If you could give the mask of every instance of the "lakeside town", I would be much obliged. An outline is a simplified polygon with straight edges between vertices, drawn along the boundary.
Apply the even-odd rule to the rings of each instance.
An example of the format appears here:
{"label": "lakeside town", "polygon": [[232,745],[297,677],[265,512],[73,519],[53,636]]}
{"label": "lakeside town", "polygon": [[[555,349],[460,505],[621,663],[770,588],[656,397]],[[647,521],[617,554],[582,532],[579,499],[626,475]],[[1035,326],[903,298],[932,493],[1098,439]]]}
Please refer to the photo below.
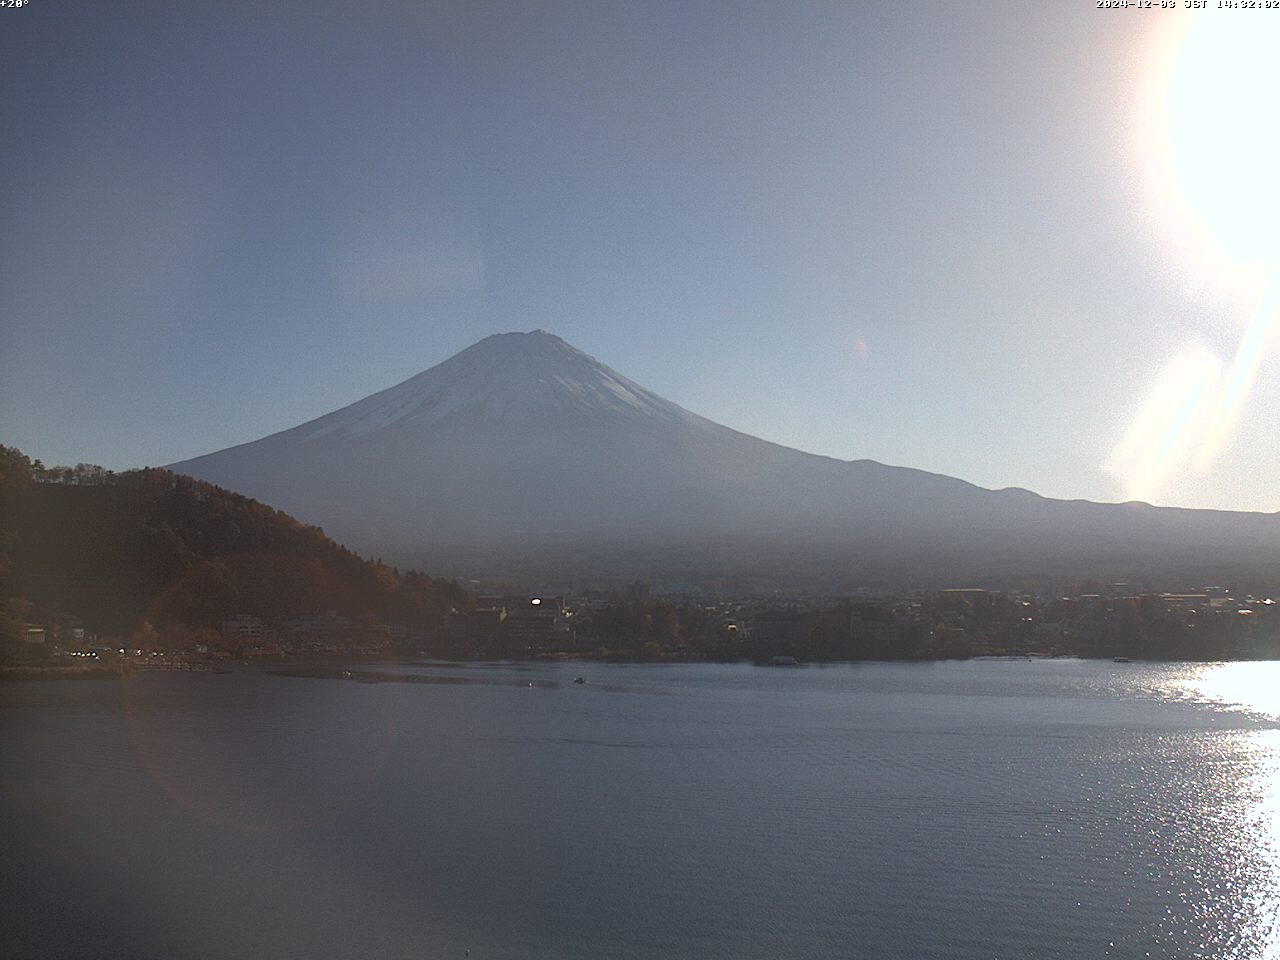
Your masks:
{"label": "lakeside town", "polygon": [[869,660],[933,660],[990,656],[1069,657],[1174,660],[1280,659],[1280,590],[1266,569],[1229,579],[1072,577],[1007,579],[980,584],[860,587],[841,594],[744,587],[718,591],[688,583],[636,580],[608,589],[557,589],[540,593],[512,581],[452,581],[361,557],[287,514],[223,489],[161,469],[116,474],[88,465],[50,469],[10,448],[0,448],[0,503],[0,662],[7,676],[169,669],[209,669],[221,662],[319,658],[484,660],[557,659],[644,661],[739,661],[805,663]]}
{"label": "lakeside town", "polygon": [[646,661],[746,660],[797,663],[854,660],[910,660],[1005,656],[1212,660],[1280,657],[1280,606],[1275,597],[1238,593],[1227,587],[1209,585],[1193,590],[1136,592],[1125,581],[1107,584],[1085,581],[1053,594],[955,587],[913,594],[727,599],[709,596],[653,595],[648,583],[634,582],[618,593],[589,592],[574,596],[482,595],[425,626],[371,616],[352,618],[331,609],[278,620],[241,612],[223,619],[220,628],[166,634],[146,622],[126,636],[94,632],[72,616],[26,626],[20,646],[10,643],[5,655],[11,666],[92,666],[104,669],[184,669],[226,661],[260,661],[296,658],[402,659],[608,659]]}

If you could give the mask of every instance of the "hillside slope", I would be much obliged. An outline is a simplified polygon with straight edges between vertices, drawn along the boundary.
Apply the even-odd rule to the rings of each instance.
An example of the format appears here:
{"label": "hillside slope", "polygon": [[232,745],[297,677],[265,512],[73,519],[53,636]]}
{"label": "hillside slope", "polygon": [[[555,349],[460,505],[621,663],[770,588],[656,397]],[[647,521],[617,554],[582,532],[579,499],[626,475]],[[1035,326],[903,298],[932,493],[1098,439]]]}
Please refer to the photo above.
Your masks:
{"label": "hillside slope", "polygon": [[74,617],[95,630],[124,636],[145,623],[175,630],[216,629],[224,618],[241,612],[272,620],[333,609],[349,617],[373,616],[424,625],[435,623],[451,603],[465,604],[465,594],[450,582],[364,560],[311,527],[261,503],[201,481],[155,468],[115,475],[98,468],[44,471],[15,449],[0,446],[0,595],[13,615],[40,618]]}

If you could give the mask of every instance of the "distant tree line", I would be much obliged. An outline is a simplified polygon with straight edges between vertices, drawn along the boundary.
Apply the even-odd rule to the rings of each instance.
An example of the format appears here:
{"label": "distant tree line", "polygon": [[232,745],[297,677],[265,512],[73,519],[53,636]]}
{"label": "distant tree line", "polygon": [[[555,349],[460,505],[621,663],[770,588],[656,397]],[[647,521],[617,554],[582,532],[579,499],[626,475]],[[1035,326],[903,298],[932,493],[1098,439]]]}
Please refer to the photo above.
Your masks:
{"label": "distant tree line", "polygon": [[721,616],[693,604],[680,604],[661,599],[616,600],[578,619],[578,637],[627,659],[767,660],[777,656],[791,656],[802,662],[877,660],[930,660],[998,655],[1191,660],[1280,658],[1280,605],[1258,606],[1244,614],[1234,604],[1219,610],[1173,608],[1157,595],[1099,604],[1062,600],[1027,605],[1015,596],[984,592],[960,602],[940,594],[925,598],[907,615],[887,603],[846,601],[818,610],[760,609],[731,630]]}
{"label": "distant tree line", "polygon": [[62,466],[47,467],[38,459],[27,461],[32,482],[41,483],[57,483],[71,485],[97,485],[110,482],[115,476],[115,472],[98,465],[78,462],[74,467]]}

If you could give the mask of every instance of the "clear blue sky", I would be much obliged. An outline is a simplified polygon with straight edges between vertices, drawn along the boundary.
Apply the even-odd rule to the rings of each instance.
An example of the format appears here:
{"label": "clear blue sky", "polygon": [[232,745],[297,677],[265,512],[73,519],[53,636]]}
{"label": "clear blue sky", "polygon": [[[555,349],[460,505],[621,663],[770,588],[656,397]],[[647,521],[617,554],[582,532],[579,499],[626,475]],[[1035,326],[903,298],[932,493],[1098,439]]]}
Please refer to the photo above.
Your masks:
{"label": "clear blue sky", "polygon": [[[920,467],[993,487],[1024,486],[1050,496],[1280,510],[1280,379],[1274,326],[1251,321],[1270,281],[1223,237],[1188,226],[1187,190],[1170,186],[1162,116],[1204,141],[1184,94],[1169,100],[1188,14],[1097,10],[1092,0],[1054,2],[576,2],[31,2],[0,12],[0,172],[0,440],[53,463],[96,462],[117,468],[175,461],[287,428],[405,379],[493,332],[545,328],[675,402],[729,426],[812,452]],[[1264,10],[1239,36],[1280,27]]]}

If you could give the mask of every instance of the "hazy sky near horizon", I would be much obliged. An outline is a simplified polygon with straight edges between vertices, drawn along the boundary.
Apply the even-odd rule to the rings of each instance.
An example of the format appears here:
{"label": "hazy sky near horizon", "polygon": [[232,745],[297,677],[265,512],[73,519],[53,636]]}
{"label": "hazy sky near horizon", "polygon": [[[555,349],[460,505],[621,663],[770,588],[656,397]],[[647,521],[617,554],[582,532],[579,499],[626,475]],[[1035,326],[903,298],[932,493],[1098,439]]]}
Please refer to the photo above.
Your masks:
{"label": "hazy sky near horizon", "polygon": [[392,2],[126,3],[32,0],[0,14],[0,56],[10,83],[0,106],[0,439],[50,463],[163,464],[254,439],[331,411],[428,368],[490,333],[545,328],[666,398],[733,428],[816,453],[918,467],[992,487],[1023,486],[1049,496],[1280,511],[1280,354],[1276,326],[1280,160],[1276,123],[1280,11],[1098,10],[1094,0],[935,2]]}

